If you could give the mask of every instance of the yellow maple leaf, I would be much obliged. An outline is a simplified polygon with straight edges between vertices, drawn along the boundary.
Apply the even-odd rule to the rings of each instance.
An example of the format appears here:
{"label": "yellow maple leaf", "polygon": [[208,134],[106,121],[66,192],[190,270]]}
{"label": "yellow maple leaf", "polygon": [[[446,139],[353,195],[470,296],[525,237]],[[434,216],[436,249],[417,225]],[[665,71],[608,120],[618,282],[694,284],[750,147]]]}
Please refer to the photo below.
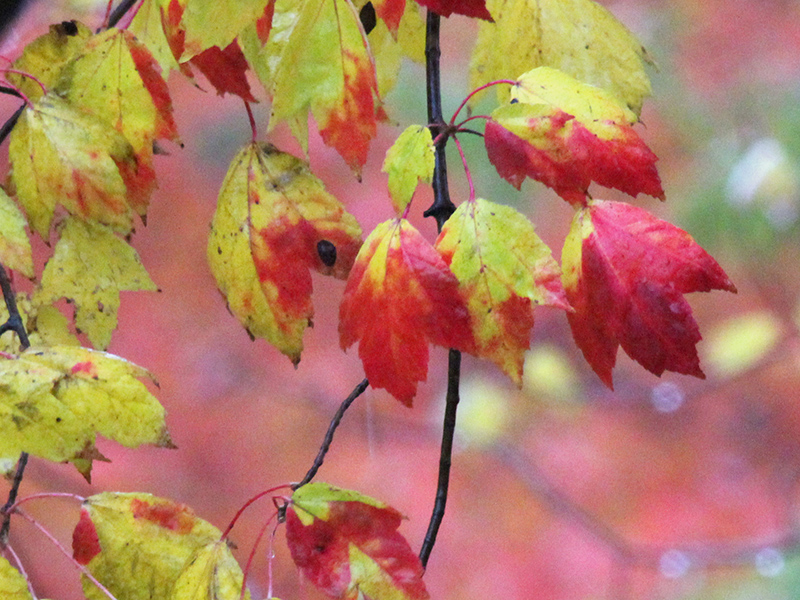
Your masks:
{"label": "yellow maple leaf", "polygon": [[[230,570],[233,581],[238,577],[241,586],[241,573],[229,553],[214,548],[219,544],[225,545],[217,528],[197,516],[188,506],[144,493],[115,493],[107,492],[88,497],[84,504],[81,518],[73,536],[76,559],[87,567],[92,574],[118,598],[129,600],[195,600],[197,596],[184,593],[192,590],[192,583],[201,577],[203,567],[221,566]],[[107,596],[85,577],[83,583],[84,593],[89,600],[107,600]],[[217,596],[205,595],[203,599],[235,600],[231,595]],[[175,596],[176,585],[182,578],[181,588]],[[219,573],[217,581],[227,581]],[[205,590],[213,591],[210,585]]]}
{"label": "yellow maple leaf", "polygon": [[100,456],[93,447],[97,433],[131,448],[145,443],[173,447],[164,422],[164,409],[139,379],[153,378],[143,368],[110,354],[74,346],[31,347],[17,356],[0,359],[0,378],[4,383],[0,396],[0,407],[4,415],[0,422],[0,460],[16,457],[23,451],[53,461],[81,461],[90,468],[92,459]]}
{"label": "yellow maple leaf", "polygon": [[[497,79],[514,79],[535,67],[548,66],[556,68],[583,82],[602,88],[623,101],[635,113],[639,115],[643,101],[651,92],[649,79],[644,70],[644,63],[651,62],[646,51],[629,30],[605,8],[592,0],[487,0],[487,7],[495,22],[481,22],[477,42],[470,65],[470,85],[474,88]],[[498,86],[502,101],[508,98],[508,90]]]}
{"label": "yellow maple leaf", "polygon": [[50,92],[24,111],[10,135],[9,157],[12,164],[12,180],[18,197],[27,215],[32,229],[47,240],[55,208],[61,204],[72,214],[106,224],[124,233],[130,232],[133,226],[132,213],[127,200],[127,188],[119,168],[136,171],[136,161],[133,148],[123,135],[98,118],[74,108],[65,100]]}
{"label": "yellow maple leaf", "polygon": [[157,288],[148,275],[134,249],[104,226],[74,219],[70,219],[65,222],[53,256],[45,267],[39,287],[33,299],[40,304],[50,304],[63,297],[70,299],[75,305],[75,321],[77,329],[86,333],[93,346],[102,349],[107,347],[117,323],[117,313],[120,303],[119,292],[125,290],[133,291],[138,290],[155,291]]}
{"label": "yellow maple leaf", "polygon": [[33,278],[34,272],[30,241],[25,230],[26,220],[16,205],[1,187],[0,189],[0,263],[9,268],[18,271],[29,278]]}
{"label": "yellow maple leaf", "polygon": [[[199,549],[178,578],[173,589],[170,600],[239,600],[243,583],[243,575],[241,569],[231,553],[227,543],[223,540],[218,540]],[[245,598],[250,598],[249,590],[245,592]]]}
{"label": "yellow maple leaf", "polygon": [[234,158],[222,186],[208,244],[208,258],[213,274],[231,310],[252,336],[265,338],[297,364],[302,350],[302,336],[313,315],[310,268],[345,279],[361,244],[361,231],[357,222],[310,171],[304,162],[269,145],[250,143]]}
{"label": "yellow maple leaf", "polygon": [[[91,30],[81,23],[74,21],[66,21],[51,25],[48,33],[41,36],[30,43],[25,47],[22,54],[12,65],[13,69],[32,75],[47,89],[54,85],[60,76],[61,69],[82,47],[85,42],[92,34]],[[31,78],[10,72],[7,77],[8,81],[14,85],[32,101],[38,100],[44,93],[41,86]]]}
{"label": "yellow maple leaf", "polygon": [[[34,304],[27,293],[21,292],[16,295],[17,309],[22,317],[29,340],[31,346],[81,346],[80,341],[70,332],[68,321],[58,309],[51,305],[42,305]],[[13,335],[5,335],[0,338],[0,350],[11,354],[15,354],[21,351],[19,340]],[[4,322],[8,317],[8,311],[4,303],[0,303],[0,322]]]}
{"label": "yellow maple leaf", "polygon": [[144,0],[130,24],[127,30],[135,35],[137,39],[147,47],[161,67],[165,74],[171,71],[180,69],[178,62],[175,58],[166,36],[162,22],[162,9],[166,9],[168,0]]}
{"label": "yellow maple leaf", "polygon": [[32,598],[25,577],[7,561],[4,557],[0,556],[0,597],[4,600],[32,600]]}
{"label": "yellow maple leaf", "polygon": [[412,124],[397,139],[387,152],[382,170],[388,174],[388,185],[393,205],[397,214],[401,215],[411,200],[420,180],[431,184],[435,163],[434,147],[430,128]]}

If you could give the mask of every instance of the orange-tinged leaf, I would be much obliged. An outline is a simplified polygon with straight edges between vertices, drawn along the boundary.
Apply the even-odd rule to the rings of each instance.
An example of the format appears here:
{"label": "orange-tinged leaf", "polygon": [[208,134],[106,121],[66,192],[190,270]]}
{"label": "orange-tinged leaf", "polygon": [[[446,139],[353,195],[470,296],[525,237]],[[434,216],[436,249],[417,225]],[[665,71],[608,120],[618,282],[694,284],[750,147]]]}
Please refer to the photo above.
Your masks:
{"label": "orange-tinged leaf", "polygon": [[138,40],[144,44],[161,67],[164,73],[181,69],[173,53],[166,35],[162,18],[162,9],[166,8],[168,0],[143,0],[128,28],[130,32],[134,34]]}
{"label": "orange-tinged leaf", "polygon": [[481,199],[461,204],[445,225],[436,243],[436,248],[459,281],[459,287],[469,309],[477,356],[488,358],[500,367],[517,385],[521,385],[525,351],[530,347],[531,332],[534,322],[533,305],[547,305],[565,309],[569,308],[561,282],[561,270],[551,255],[551,251],[537,236],[532,225],[525,216],[510,207],[500,205]]}
{"label": "orange-tinged leaf", "polygon": [[372,3],[375,10],[376,16],[384,22],[392,35],[396,38],[397,36],[401,20],[406,9],[407,0],[373,0]]}
{"label": "orange-tinged leaf", "polygon": [[33,600],[25,577],[6,560],[3,556],[0,556],[0,598],[7,600]]}
{"label": "orange-tinged leaf", "polygon": [[404,404],[411,406],[418,382],[426,380],[429,343],[470,352],[474,347],[468,312],[458,290],[458,281],[436,251],[406,219],[393,219],[378,225],[364,243],[349,277],[340,308],[340,344],[344,350],[358,340],[360,358],[372,387],[385,389]]}
{"label": "orange-tinged leaf", "polygon": [[[35,76],[42,85],[47,89],[55,85],[59,78],[64,65],[78,53],[92,33],[90,29],[78,21],[65,21],[58,24],[51,25],[48,33],[39,37],[27,45],[22,54],[12,65],[13,69]],[[32,101],[38,100],[44,93],[39,83],[28,77],[10,72],[7,76],[8,81],[14,85]]]}
{"label": "orange-tinged leaf", "polygon": [[234,159],[221,189],[208,246],[208,259],[217,282],[233,313],[253,336],[265,338],[297,364],[302,350],[302,336],[313,315],[311,269],[342,278],[347,277],[361,243],[361,230],[356,221],[309,170],[306,163],[269,145],[250,143]]}
{"label": "orange-tinged leaf", "polygon": [[452,14],[459,14],[488,21],[492,21],[492,17],[486,6],[486,0],[416,0],[419,4],[444,17],[448,17]]}
{"label": "orange-tinged leaf", "polygon": [[344,490],[322,483],[311,483],[296,489],[286,513],[287,541],[294,561],[302,574],[330,597],[345,600],[355,600],[362,597],[391,600],[426,600],[429,596],[422,580],[423,569],[420,561],[398,530],[402,517],[396,510],[376,500],[349,490]]}
{"label": "orange-tinged leaf", "polygon": [[401,215],[406,207],[410,203],[419,181],[431,183],[435,164],[435,155],[431,132],[427,127],[412,125],[407,128],[387,151],[382,170],[388,174],[388,185],[393,205],[397,214]]}
{"label": "orange-tinged leaf", "polygon": [[120,292],[124,290],[133,291],[140,290],[153,291],[157,289],[142,265],[138,255],[132,247],[104,226],[69,218],[64,224],[53,255],[44,269],[39,288],[34,297],[36,304],[50,304],[63,297],[73,302],[75,307],[75,321],[77,329],[85,333],[94,347],[102,349],[108,346],[117,323],[117,314],[120,303]]}
{"label": "orange-tinged leaf", "polygon": [[18,197],[27,215],[31,227],[45,239],[49,239],[49,229],[56,206],[62,205],[72,214],[108,225],[123,233],[129,233],[133,227],[132,214],[127,198],[127,188],[119,170],[121,166],[136,170],[136,161],[133,148],[123,135],[99,118],[74,108],[65,100],[50,92],[25,110],[10,135],[9,155],[12,165],[12,179]]}
{"label": "orange-tinged leaf", "polygon": [[[129,600],[148,600],[159,598],[170,600],[194,600],[198,598],[195,582],[199,584],[204,575],[208,575],[208,591],[212,590],[214,574],[205,572],[203,568],[218,566],[236,573],[237,569],[223,550],[217,550],[217,544],[223,544],[220,531],[199,517],[187,506],[173,501],[143,493],[114,493],[106,492],[89,497],[84,503],[82,515],[73,537],[73,551],[76,558],[89,559],[86,564],[90,572],[118,598]],[[83,578],[83,590],[89,600],[107,598],[92,582]],[[198,596],[204,599],[234,600],[238,595],[238,589],[236,595]],[[241,571],[238,575],[241,586]]]}
{"label": "orange-tinged leaf", "polygon": [[324,142],[337,150],[351,168],[358,173],[366,161],[370,140],[375,136],[377,119],[384,116],[379,104],[375,70],[358,16],[351,2],[347,0],[305,0],[298,8],[297,3],[278,0],[275,7],[276,22],[280,19],[291,21],[293,25],[281,27],[290,32],[288,39],[267,52],[265,59],[275,61],[275,66],[268,69],[274,74],[270,80],[264,80],[264,69],[255,69],[265,86],[273,92],[273,116],[271,124],[298,117],[304,118],[310,109],[315,119]]}
{"label": "orange-tinged leaf", "polygon": [[613,98],[598,88],[581,83],[559,71],[546,67],[540,67],[522,76],[512,91],[512,104],[497,108],[486,126],[485,143],[489,157],[500,175],[518,188],[526,176],[536,179],[552,188],[566,200],[574,204],[583,204],[592,180],[607,187],[616,188],[634,196],[642,192],[663,199],[664,194],[655,164],[657,158],[633,130],[631,124],[636,117]]}
{"label": "orange-tinged leaf", "polygon": [[0,396],[0,459],[16,458],[22,451],[53,461],[90,460],[100,456],[93,447],[98,433],[129,447],[145,444],[172,447],[164,421],[164,409],[140,380],[151,378],[147,371],[116,356],[75,346],[32,347],[15,357],[0,359],[0,377],[4,383]]}
{"label": "orange-tinged leaf", "polygon": [[129,32],[112,28],[90,38],[62,72],[55,91],[74,105],[102,119],[124,135],[133,147],[137,160],[137,165],[127,165],[120,170],[128,189],[128,201],[139,214],[145,214],[150,195],[155,187],[155,179],[152,166],[153,142],[157,139],[178,140],[177,131],[172,115],[172,106],[166,83],[160,73],[160,68],[147,48]]}
{"label": "orange-tinged leaf", "polygon": [[25,230],[26,220],[13,201],[1,187],[0,189],[0,262],[6,267],[18,271],[29,278],[33,278],[34,272],[30,241]]}
{"label": "orange-tinged leaf", "polygon": [[562,256],[564,286],[569,300],[575,310],[568,317],[573,334],[586,359],[605,384],[612,388],[612,371],[619,345],[628,355],[654,374],[660,375],[666,370],[703,378],[695,345],[702,337],[683,294],[716,289],[736,292],[736,288],[715,260],[694,242],[690,235],[671,224],[657,219],[640,208],[617,202],[592,201],[576,213]]}
{"label": "orange-tinged leaf", "polygon": [[[475,88],[494,80],[513,79],[535,67],[547,66],[559,69],[581,81],[604,89],[619,99],[636,114],[640,113],[643,101],[651,92],[650,83],[644,69],[645,62],[650,62],[647,52],[626,27],[622,24],[604,7],[593,0],[487,0],[487,7],[495,22],[480,24],[477,42],[470,65],[470,87]],[[508,93],[504,86],[497,86],[498,94],[503,101],[507,100]]]}

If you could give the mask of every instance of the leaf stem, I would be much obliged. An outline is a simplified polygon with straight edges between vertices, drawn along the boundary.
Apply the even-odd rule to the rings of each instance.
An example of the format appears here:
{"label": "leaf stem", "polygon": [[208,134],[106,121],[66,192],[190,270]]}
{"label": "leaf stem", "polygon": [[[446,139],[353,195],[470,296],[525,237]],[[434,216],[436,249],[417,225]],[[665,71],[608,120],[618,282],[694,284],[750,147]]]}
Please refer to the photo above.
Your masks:
{"label": "leaf stem", "polygon": [[366,390],[369,385],[368,379],[364,379],[357,385],[348,397],[344,400],[335,414],[330,424],[318,453],[311,467],[301,481],[291,486],[293,490],[297,489],[308,483],[312,480],[323,463],[326,455],[330,448],[334,434],[340,423],[345,413],[352,403]]}
{"label": "leaf stem", "polygon": [[459,394],[461,355],[459,351],[453,349],[449,351],[448,380],[440,456],[438,482],[434,506],[428,528],[420,551],[419,558],[424,568],[426,566],[437,537],[438,531],[444,516],[448,494],[453,445]]}
{"label": "leaf stem", "polygon": [[257,129],[255,119],[249,102],[244,99],[244,103],[248,117],[251,128],[252,134],[252,141],[255,142],[257,141]]}
{"label": "leaf stem", "polygon": [[464,153],[463,148],[460,142],[454,134],[453,136],[453,140],[456,145],[464,167],[466,177],[468,182],[469,188],[469,201],[471,202],[475,200],[475,189],[474,184],[468,164]]}
{"label": "leaf stem", "polygon": [[287,484],[283,484],[258,493],[247,501],[236,513],[226,529],[221,536],[221,539],[225,539],[233,528],[240,517],[249,506],[261,498],[278,490],[292,487]]}
{"label": "leaf stem", "polygon": [[457,117],[460,112],[474,95],[490,87],[501,84],[517,85],[517,82],[513,80],[504,79],[490,82],[483,85],[470,92],[455,111],[450,121],[450,125],[453,126]]}

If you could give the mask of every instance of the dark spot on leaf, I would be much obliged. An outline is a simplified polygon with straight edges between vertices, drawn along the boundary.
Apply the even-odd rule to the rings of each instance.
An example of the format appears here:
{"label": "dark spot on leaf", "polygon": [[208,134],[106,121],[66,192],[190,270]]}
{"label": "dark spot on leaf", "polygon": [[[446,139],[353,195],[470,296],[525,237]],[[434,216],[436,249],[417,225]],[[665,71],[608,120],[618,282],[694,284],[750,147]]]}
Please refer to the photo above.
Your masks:
{"label": "dark spot on leaf", "polygon": [[57,423],[59,423],[63,420],[62,419],[61,417],[57,417],[56,420]]}
{"label": "dark spot on leaf", "polygon": [[221,255],[222,254],[222,250],[220,246],[219,245],[217,250],[219,255],[220,254]]}
{"label": "dark spot on leaf", "polygon": [[366,33],[369,34],[375,27],[377,23],[377,16],[372,2],[367,2],[362,8],[359,13],[359,17]]}
{"label": "dark spot on leaf", "polygon": [[63,21],[61,24],[61,29],[64,35],[70,36],[74,36],[78,34],[78,28],[76,23],[73,19],[73,21]]}
{"label": "dark spot on leaf", "polygon": [[510,101],[511,104],[515,104],[519,102],[519,100],[515,98]]}
{"label": "dark spot on leaf", "polygon": [[337,257],[337,250],[334,244],[327,240],[320,240],[317,244],[317,251],[320,258],[324,265],[331,267],[335,264]]}

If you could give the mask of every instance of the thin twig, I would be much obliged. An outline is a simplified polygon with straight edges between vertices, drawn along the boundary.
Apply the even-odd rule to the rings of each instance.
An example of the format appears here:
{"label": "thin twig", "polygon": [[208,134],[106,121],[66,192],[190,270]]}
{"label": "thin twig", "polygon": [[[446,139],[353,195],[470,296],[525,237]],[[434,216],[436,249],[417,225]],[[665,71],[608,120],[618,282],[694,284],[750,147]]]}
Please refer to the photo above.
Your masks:
{"label": "thin twig", "polygon": [[421,548],[419,557],[424,568],[426,566],[435,542],[439,528],[444,517],[449,487],[450,471],[452,460],[452,453],[459,396],[461,353],[456,350],[449,350],[448,381],[444,418],[437,488],[434,506],[426,535]]}
{"label": "thin twig", "polygon": [[5,548],[7,545],[10,529],[10,518],[13,511],[11,509],[15,504],[24,473],[25,468],[29,457],[28,453],[22,452],[18,461],[16,470],[6,504],[0,509],[3,519],[0,528],[0,549]]}
{"label": "thin twig", "polygon": [[348,397],[344,400],[335,414],[329,426],[321,446],[312,466],[300,482],[292,485],[292,489],[296,490],[312,480],[323,463],[326,455],[330,448],[334,434],[340,423],[345,413],[352,403],[366,390],[369,385],[368,379],[364,379],[357,385]]}
{"label": "thin twig", "polygon": [[123,0],[111,13],[110,17],[108,19],[108,28],[114,27],[122,18],[139,0]]}
{"label": "thin twig", "polygon": [[12,115],[0,128],[0,145],[6,139],[16,124],[23,112],[27,105],[23,103]]}

